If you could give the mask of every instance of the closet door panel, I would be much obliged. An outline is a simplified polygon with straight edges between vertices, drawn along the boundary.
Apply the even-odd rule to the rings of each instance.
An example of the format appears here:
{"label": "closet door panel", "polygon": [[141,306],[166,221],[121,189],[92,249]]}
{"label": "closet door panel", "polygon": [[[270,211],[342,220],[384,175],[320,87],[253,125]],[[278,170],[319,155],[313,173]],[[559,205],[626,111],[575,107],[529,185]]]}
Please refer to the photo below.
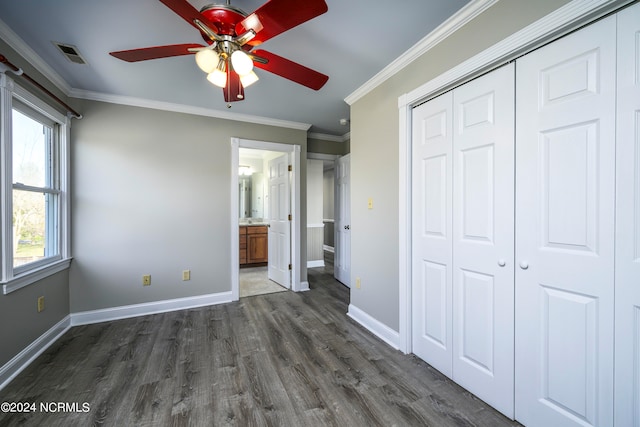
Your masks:
{"label": "closet door panel", "polygon": [[516,328],[515,332],[516,384],[516,419],[528,426],[580,426],[613,424],[614,217],[615,165],[615,67],[616,19],[613,15],[523,57],[516,62],[516,264]]}
{"label": "closet door panel", "polygon": [[640,426],[640,4],[621,11],[618,15],[617,120],[616,244],[616,301],[615,420],[616,426]]}
{"label": "closet door panel", "polygon": [[514,302],[514,66],[510,63],[454,90],[453,206],[453,357],[453,379],[458,383],[509,417],[514,417],[513,400],[514,364],[513,360]]}
{"label": "closet door panel", "polygon": [[452,377],[452,233],[451,229],[452,149],[452,93],[447,93],[413,109],[412,152],[412,198],[413,204],[412,219],[412,344],[413,352],[447,376]]}

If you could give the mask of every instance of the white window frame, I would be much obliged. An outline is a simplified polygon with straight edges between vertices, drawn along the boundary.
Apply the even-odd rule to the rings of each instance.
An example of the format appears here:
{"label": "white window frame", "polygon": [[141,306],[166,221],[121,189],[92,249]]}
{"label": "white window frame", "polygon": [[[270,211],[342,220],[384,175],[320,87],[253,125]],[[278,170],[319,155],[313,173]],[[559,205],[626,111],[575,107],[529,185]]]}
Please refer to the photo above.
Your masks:
{"label": "white window frame", "polygon": [[[71,262],[70,237],[69,156],[70,116],[66,116],[56,110],[41,99],[14,82],[10,77],[3,73],[0,76],[0,191],[1,207],[0,212],[1,262],[1,274],[0,281],[5,295],[68,268]],[[56,136],[58,151],[56,156],[59,185],[58,231],[55,239],[59,249],[59,256],[51,257],[13,268],[13,241],[12,237],[13,191],[15,187],[12,178],[13,159],[12,154],[12,116],[14,99],[56,123]]]}

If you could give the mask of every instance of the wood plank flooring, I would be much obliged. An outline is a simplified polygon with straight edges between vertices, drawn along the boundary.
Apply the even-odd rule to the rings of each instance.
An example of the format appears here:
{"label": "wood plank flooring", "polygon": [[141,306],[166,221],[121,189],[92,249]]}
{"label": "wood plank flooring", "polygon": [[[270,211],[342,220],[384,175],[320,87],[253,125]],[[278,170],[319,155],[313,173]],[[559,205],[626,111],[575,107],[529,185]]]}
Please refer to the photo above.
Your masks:
{"label": "wood plank flooring", "polygon": [[244,298],[238,302],[72,328],[0,392],[0,402],[50,402],[89,403],[90,411],[41,413],[0,413],[0,426],[228,426],[517,426],[416,357],[393,350],[346,316],[349,299],[349,290],[333,279],[331,264],[326,268],[309,270],[310,291],[303,293],[287,292]]}

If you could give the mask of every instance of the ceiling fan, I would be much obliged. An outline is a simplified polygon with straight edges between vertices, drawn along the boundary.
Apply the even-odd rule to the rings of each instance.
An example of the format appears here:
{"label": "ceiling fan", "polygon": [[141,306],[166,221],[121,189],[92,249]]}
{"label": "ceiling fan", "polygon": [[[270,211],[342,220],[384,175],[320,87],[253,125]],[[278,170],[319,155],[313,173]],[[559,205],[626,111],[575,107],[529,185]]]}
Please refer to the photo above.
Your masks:
{"label": "ceiling fan", "polygon": [[198,30],[207,45],[190,43],[159,46],[129,50],[110,52],[113,57],[129,62],[135,62],[161,58],[195,54],[196,63],[207,75],[207,80],[223,89],[225,102],[240,101],[244,99],[244,88],[257,81],[258,77],[253,70],[254,66],[315,90],[319,90],[328,81],[328,76],[277,55],[261,49],[253,50],[265,41],[301,24],[326,12],[328,8],[324,0],[269,0],[250,15],[231,5],[229,0],[224,5],[216,4],[205,6],[199,11],[192,6],[185,0],[159,0],[164,4]]}

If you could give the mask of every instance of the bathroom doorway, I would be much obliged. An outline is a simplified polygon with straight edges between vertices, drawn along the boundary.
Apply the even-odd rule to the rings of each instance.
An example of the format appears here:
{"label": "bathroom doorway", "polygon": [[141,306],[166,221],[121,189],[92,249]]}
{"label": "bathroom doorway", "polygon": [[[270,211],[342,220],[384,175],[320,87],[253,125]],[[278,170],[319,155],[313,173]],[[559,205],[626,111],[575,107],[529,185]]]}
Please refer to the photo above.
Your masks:
{"label": "bathroom doorway", "polygon": [[[300,229],[300,146],[236,138],[232,138],[231,234],[232,266],[232,300],[237,300],[242,296],[246,296],[277,291],[288,288],[297,291],[308,289],[308,282],[301,282]],[[284,215],[285,221],[277,221],[277,214],[268,212],[276,209],[272,203],[282,197],[285,192],[288,199],[275,206],[286,206],[288,211]],[[281,171],[284,165],[285,171],[281,176],[279,182],[270,181],[268,167],[278,167]],[[269,185],[279,185],[278,194],[269,198]],[[248,285],[242,291],[240,286],[241,278],[243,283]],[[286,208],[282,207],[278,210],[281,216]],[[261,250],[267,244],[268,251]],[[249,252],[249,245],[254,249]],[[273,282],[281,282],[281,286]]]}

